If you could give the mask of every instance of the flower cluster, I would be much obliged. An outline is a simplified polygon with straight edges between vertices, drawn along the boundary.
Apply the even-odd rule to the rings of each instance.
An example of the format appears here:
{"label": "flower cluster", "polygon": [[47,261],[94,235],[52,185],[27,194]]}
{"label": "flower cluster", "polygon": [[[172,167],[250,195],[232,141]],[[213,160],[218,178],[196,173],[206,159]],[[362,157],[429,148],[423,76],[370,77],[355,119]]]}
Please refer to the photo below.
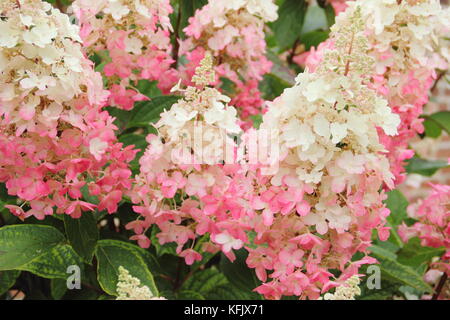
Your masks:
{"label": "flower cluster", "polygon": [[284,91],[282,95],[270,104],[260,129],[271,133],[271,144],[278,144],[280,157],[274,173],[266,183],[258,181],[258,189],[251,200],[261,222],[255,226],[257,249],[251,249],[247,262],[249,266],[254,267],[260,280],[265,282],[269,276],[272,280],[257,288],[258,292],[270,298],[278,298],[283,295],[296,295],[312,298],[336,285],[329,270],[336,269],[342,272],[340,278],[344,280],[358,272],[358,265],[374,262],[368,257],[350,263],[353,254],[364,251],[370,245],[372,232],[376,229],[381,240],[390,235],[384,224],[389,211],[383,204],[385,194],[379,191],[382,184],[393,187],[393,177],[376,129],[380,126],[387,135],[396,135],[400,118],[392,113],[385,100],[364,84],[367,72],[372,68],[373,59],[367,54],[368,46],[360,10],[356,10],[349,19],[338,19],[332,30],[331,38],[335,48],[324,52],[324,59],[313,73],[306,71],[297,77],[295,86]]}
{"label": "flower cluster", "polygon": [[[137,235],[131,238],[137,240],[142,247],[149,247],[150,241],[144,234],[152,224],[156,224],[161,231],[156,235],[160,243],[174,242],[178,244],[177,252],[186,259],[188,265],[201,258],[200,254],[191,248],[183,248],[188,241],[209,232],[213,235],[219,230],[208,216],[208,211],[214,209],[199,208],[199,200],[205,201],[226,187],[229,183],[226,171],[222,169],[220,164],[233,162],[236,155],[236,144],[230,134],[236,135],[240,132],[235,109],[227,105],[229,98],[221,94],[217,89],[206,86],[215,78],[212,63],[214,58],[208,53],[198,66],[192,81],[196,86],[190,86],[183,90],[178,85],[172,90],[184,92],[184,97],[172,106],[170,110],[162,113],[160,121],[155,125],[160,135],[148,135],[149,146],[140,160],[140,174],[136,179],[136,184],[130,196],[135,205],[134,210],[144,219],[134,221],[127,225],[128,229],[134,229]],[[225,213],[222,219],[226,220]]]}
{"label": "flower cluster", "polygon": [[155,297],[151,290],[146,286],[141,284],[140,280],[130,275],[129,271],[124,268],[121,265],[118,270],[119,274],[117,286],[117,292],[118,296],[116,300],[167,300],[162,297]]}
{"label": "flower cluster", "polygon": [[[122,144],[117,144],[111,117],[101,109],[109,93],[103,89],[101,76],[93,71],[92,63],[83,56],[77,27],[71,24],[68,17],[45,2],[26,0],[15,1],[10,0],[0,3],[0,181],[5,182],[9,194],[17,196],[23,201],[22,206],[8,206],[12,212],[22,218],[32,215],[40,219],[55,212],[68,214],[78,218],[82,211],[93,210],[97,205],[81,201],[83,187],[88,187],[92,195],[99,197],[98,210],[107,209],[109,213],[116,211],[117,203],[121,200],[123,191],[131,186],[128,162],[134,158],[135,152],[130,148],[122,149]],[[31,208],[25,212],[26,207]]]}
{"label": "flower cluster", "polygon": [[[185,91],[186,97],[163,114],[158,125],[160,137],[152,136],[148,138],[150,146],[141,160],[141,173],[131,199],[138,204],[134,209],[145,219],[132,222],[127,226],[138,234],[132,237],[145,247],[151,243],[144,233],[151,224],[157,224],[161,231],[157,236],[160,243],[174,242],[178,244],[177,252],[190,264],[202,257],[193,249],[197,236],[209,235],[200,250],[211,252],[220,250],[231,259],[235,258],[233,251],[244,247],[249,253],[247,263],[264,283],[255,290],[269,298],[279,298],[283,295],[295,295],[317,299],[320,294],[338,285],[330,270],[337,269],[343,272],[337,281],[344,281],[357,272],[360,265],[374,262],[374,258],[366,257],[350,263],[355,252],[363,252],[370,245],[372,230],[377,229],[381,239],[386,239],[389,233],[383,222],[390,211],[382,204],[386,194],[379,191],[383,183],[393,187],[393,177],[378,137],[377,127],[383,128],[385,134],[394,135],[400,118],[392,113],[385,100],[376,95],[375,91],[364,85],[365,76],[372,67],[373,60],[367,54],[367,42],[363,34],[363,22],[358,10],[351,19],[339,21],[333,30],[335,49],[327,51],[323,62],[314,73],[306,72],[298,76],[296,86],[287,90],[271,104],[257,135],[266,132],[269,145],[279,146],[279,153],[272,155],[267,163],[252,161],[255,131],[251,130],[241,137],[242,143],[230,159],[239,163],[230,163],[223,153],[216,153],[217,157],[208,160],[223,160],[223,165],[214,165],[213,161],[198,165],[195,148],[179,149],[191,145],[179,142],[195,135],[195,124],[204,123],[207,129],[220,128],[232,133],[239,133],[234,109],[224,106],[225,99],[216,89],[188,87]],[[202,86],[215,78],[205,71],[212,66],[208,55],[201,64],[193,81]],[[209,146],[225,139],[211,133],[203,136],[212,138],[203,140],[203,154],[210,155]],[[179,162],[180,154],[187,154],[193,162]],[[235,145],[231,142],[225,149],[232,150]],[[183,250],[190,239],[191,247]]]}
{"label": "flower cluster", "polygon": [[347,2],[353,0],[328,0],[329,4],[330,3],[334,10],[336,15],[338,15],[342,12],[346,10],[347,6]]}
{"label": "flower cluster", "polygon": [[188,36],[187,41],[183,44],[184,50],[188,52],[187,56],[193,66],[197,60],[190,57],[202,56],[204,50],[211,51],[218,61],[215,69],[218,75],[232,80],[236,85],[236,93],[232,104],[242,109],[240,117],[246,119],[251,115],[259,113],[263,104],[260,94],[257,88],[257,81],[261,79],[264,74],[270,71],[272,64],[265,56],[266,46],[263,29],[265,22],[277,20],[277,8],[272,0],[215,0],[210,2],[202,8],[196,11],[195,15],[189,19],[189,24],[184,30]]}
{"label": "flower cluster", "polygon": [[326,293],[323,298],[323,300],[355,300],[355,296],[357,296],[361,294],[361,290],[358,285],[360,284],[360,280],[358,276],[355,275],[346,280],[344,284],[338,286],[333,294],[329,293]]}
{"label": "flower cluster", "polygon": [[433,264],[436,269],[440,269],[450,275],[450,190],[450,186],[446,185],[435,185],[431,184],[432,189],[430,194],[424,200],[420,199],[417,203],[411,204],[408,208],[408,212],[409,216],[420,221],[408,227],[404,224],[399,227],[399,234],[406,243],[412,237],[417,236],[422,240],[422,245],[436,248],[445,247],[446,252],[441,258],[441,260]]}
{"label": "flower cluster", "polygon": [[[428,101],[428,94],[437,76],[437,70],[446,70],[450,61],[449,42],[446,36],[450,30],[450,9],[442,9],[438,0],[413,0],[407,1],[385,0],[347,1],[348,9],[340,15],[339,19],[348,19],[353,13],[360,6],[365,23],[366,33],[370,48],[370,54],[375,60],[374,68],[371,72],[372,76],[370,80],[371,86],[387,99],[393,111],[401,116],[401,124],[398,129],[399,133],[396,137],[387,136],[380,131],[381,141],[387,150],[396,184],[402,183],[405,177],[404,172],[405,161],[414,155],[414,151],[408,148],[409,141],[424,130],[422,123],[423,119],[419,118],[423,111],[423,107]],[[334,45],[330,40],[321,44],[317,50],[312,50],[306,61],[307,68],[314,69],[323,57],[323,51]]]}
{"label": "flower cluster", "polygon": [[72,7],[81,28],[80,35],[89,54],[100,53],[108,56],[107,63],[104,67],[103,72],[107,80],[107,87],[110,91],[109,104],[127,110],[133,109],[133,103],[147,98],[139,93],[136,88],[138,80],[144,79],[151,80],[158,80],[158,87],[166,93],[177,80],[177,71],[170,66],[175,62],[171,57],[170,30],[172,29],[168,15],[173,11],[169,0],[103,0],[99,1],[77,0],[73,2]]}

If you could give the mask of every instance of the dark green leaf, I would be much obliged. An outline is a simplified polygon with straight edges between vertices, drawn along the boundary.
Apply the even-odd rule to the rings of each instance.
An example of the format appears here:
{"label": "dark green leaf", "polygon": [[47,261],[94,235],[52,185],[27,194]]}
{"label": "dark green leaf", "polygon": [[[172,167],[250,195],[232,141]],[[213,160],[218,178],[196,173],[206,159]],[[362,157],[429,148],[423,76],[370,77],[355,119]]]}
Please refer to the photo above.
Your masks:
{"label": "dark green leaf", "polygon": [[262,81],[260,82],[259,87],[262,93],[265,100],[273,100],[281,94],[286,88],[290,87],[289,83],[286,82],[281,79],[275,75],[271,73],[267,74],[265,74]]}
{"label": "dark green leaf", "polygon": [[177,96],[161,96],[153,98],[149,101],[145,101],[137,103],[132,111],[133,114],[127,126],[128,128],[135,127],[147,127],[150,123],[154,123],[158,121],[161,113],[165,110],[169,110],[173,104],[177,102],[181,98]]}
{"label": "dark green leaf", "polygon": [[255,296],[250,293],[252,292],[243,291],[229,283],[226,277],[214,267],[212,267],[204,270],[195,272],[183,285],[180,291],[178,298],[183,299],[210,300],[240,300],[249,299]]}
{"label": "dark green leaf", "polygon": [[138,81],[137,88],[140,93],[150,98],[152,98],[163,95],[162,94],[162,93],[158,87],[157,86],[158,82],[156,81],[151,81],[144,79],[142,79]]}
{"label": "dark green leaf", "polygon": [[331,4],[327,4],[324,8],[325,13],[328,24],[328,27],[330,27],[335,24],[335,11],[332,5]]}
{"label": "dark green leaf", "polygon": [[55,228],[44,225],[13,225],[0,228],[0,270],[10,270],[18,268],[48,253],[55,247],[65,241],[64,235]]}
{"label": "dark green leaf", "polygon": [[300,38],[300,42],[305,45],[305,50],[308,51],[313,47],[317,47],[319,44],[327,39],[329,35],[329,31],[324,31],[318,30],[320,31],[313,31],[303,34]]}
{"label": "dark green leaf", "polygon": [[52,297],[56,300],[60,300],[63,297],[67,290],[67,283],[66,279],[59,279],[55,278],[57,279],[52,279],[50,283],[50,289]]}
{"label": "dark green leaf", "polygon": [[69,242],[73,248],[80,256],[86,263],[91,263],[97,241],[99,237],[99,232],[97,226],[97,222],[95,218],[91,212],[84,212],[80,218],[76,219],[71,218],[69,215],[64,215],[64,223],[66,232]]}
{"label": "dark green leaf", "polygon": [[394,295],[394,294],[398,292],[399,286],[396,282],[389,281],[382,278],[381,281],[381,288],[379,289],[373,288],[375,289],[370,289],[365,286],[364,285],[360,286],[361,290],[361,295],[356,298],[358,300],[382,300],[391,299]]}
{"label": "dark green leaf", "polygon": [[20,270],[9,270],[7,271],[0,271],[0,296],[3,294],[8,290],[15,284],[16,280],[20,274]]}
{"label": "dark green leaf", "polygon": [[236,260],[232,262],[225,256],[222,254],[220,262],[220,269],[224,274],[231,284],[240,289],[246,292],[251,292],[262,283],[257,279],[255,272],[247,266],[246,261],[248,254],[246,250],[242,249],[235,252]]}
{"label": "dark green leaf", "polygon": [[44,254],[21,266],[18,269],[30,272],[45,278],[55,279],[53,278],[66,279],[70,275],[67,272],[69,266],[78,266],[82,272],[83,264],[83,260],[79,257],[71,246],[66,244],[59,244]]}
{"label": "dark green leaf", "polygon": [[292,47],[295,42],[300,36],[304,22],[306,13],[307,5],[306,1],[302,0],[285,0],[278,11],[279,18],[273,23],[272,27],[280,49],[282,51]]}

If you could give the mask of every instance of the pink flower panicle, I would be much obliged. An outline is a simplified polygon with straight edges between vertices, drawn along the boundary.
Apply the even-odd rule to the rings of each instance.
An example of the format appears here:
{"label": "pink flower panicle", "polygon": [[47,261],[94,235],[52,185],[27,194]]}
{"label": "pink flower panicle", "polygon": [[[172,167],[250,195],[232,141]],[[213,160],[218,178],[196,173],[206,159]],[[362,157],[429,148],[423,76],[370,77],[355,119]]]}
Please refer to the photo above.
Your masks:
{"label": "pink flower panicle", "polygon": [[236,93],[233,99],[233,105],[239,108],[240,118],[244,120],[243,127],[249,127],[251,123],[248,117],[260,112],[264,102],[257,87],[257,82],[262,79],[262,76],[270,71],[272,64],[265,56],[266,48],[264,32],[264,23],[277,20],[277,8],[272,0],[214,0],[196,11],[195,15],[189,19],[189,24],[184,30],[188,37],[183,44],[182,54],[186,53],[189,63],[185,67],[187,72],[192,72],[199,60],[194,57],[202,56],[205,50],[211,51],[217,62],[215,69],[219,77],[228,78],[236,84]]}
{"label": "pink flower panicle", "polygon": [[83,40],[83,44],[89,54],[99,52],[108,56],[108,63],[104,66],[103,73],[107,80],[107,87],[111,93],[108,104],[122,109],[129,110],[133,108],[134,102],[148,99],[144,95],[140,94],[136,88],[138,81],[144,79],[151,80],[158,80],[158,87],[166,94],[177,79],[177,71],[170,66],[175,62],[171,56],[170,32],[172,28],[168,15],[173,11],[169,0],[102,0],[98,1],[82,0],[77,0],[72,3],[72,7],[81,29],[81,36]]}
{"label": "pink flower panicle", "polygon": [[[0,88],[0,181],[5,183],[9,194],[16,196],[23,202],[21,206],[9,206],[11,212],[22,218],[32,215],[39,219],[54,213],[65,213],[77,218],[83,211],[107,209],[110,214],[114,212],[124,190],[131,187],[130,174],[127,163],[133,159],[136,151],[129,147],[122,149],[122,145],[116,142],[113,120],[102,108],[108,96],[108,92],[103,90],[101,76],[93,71],[92,63],[82,54],[78,28],[70,23],[69,17],[45,2],[21,0],[19,8],[16,1],[3,1],[0,7]],[[82,193],[83,187],[87,187],[92,195],[98,197],[99,205],[83,201]]]}

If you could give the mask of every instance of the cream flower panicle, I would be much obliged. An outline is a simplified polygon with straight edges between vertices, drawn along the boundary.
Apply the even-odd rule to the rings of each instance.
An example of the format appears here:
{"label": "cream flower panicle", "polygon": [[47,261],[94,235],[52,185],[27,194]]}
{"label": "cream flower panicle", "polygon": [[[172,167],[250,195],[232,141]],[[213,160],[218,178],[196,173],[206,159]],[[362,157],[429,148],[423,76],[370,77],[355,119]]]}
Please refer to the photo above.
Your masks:
{"label": "cream flower panicle", "polygon": [[163,297],[156,297],[147,286],[141,285],[141,281],[137,278],[132,276],[127,269],[119,265],[119,274],[117,286],[117,296],[116,300],[167,300]]}
{"label": "cream flower panicle", "polygon": [[355,296],[359,296],[361,293],[361,289],[357,286],[360,284],[360,280],[358,276],[355,275],[346,280],[343,284],[337,287],[336,288],[334,293],[325,293],[324,297],[319,299],[321,300],[355,300]]}

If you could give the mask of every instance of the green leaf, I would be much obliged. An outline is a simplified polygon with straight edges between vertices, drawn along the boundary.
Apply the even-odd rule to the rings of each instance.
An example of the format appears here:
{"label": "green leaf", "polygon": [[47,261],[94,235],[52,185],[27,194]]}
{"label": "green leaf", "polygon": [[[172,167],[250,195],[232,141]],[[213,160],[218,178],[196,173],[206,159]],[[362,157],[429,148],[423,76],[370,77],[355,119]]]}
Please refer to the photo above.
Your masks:
{"label": "green leaf", "polygon": [[325,13],[328,25],[328,27],[330,27],[335,24],[335,11],[332,5],[331,4],[327,4],[324,8]]}
{"label": "green leaf", "polygon": [[249,299],[255,296],[248,292],[243,291],[229,283],[226,277],[214,267],[212,267],[204,270],[195,272],[183,285],[178,296],[179,299],[213,300],[244,300]]}
{"label": "green leaf", "polygon": [[9,270],[16,269],[49,252],[55,247],[65,241],[63,234],[56,229],[56,228],[44,225],[12,225],[0,228],[0,270]]}
{"label": "green leaf", "polygon": [[445,247],[437,248],[422,246],[419,238],[415,237],[409,240],[405,245],[398,253],[398,262],[415,268],[419,268],[422,264],[427,264],[435,257],[441,257],[445,252]]}
{"label": "green leaf", "polygon": [[259,129],[259,128],[263,121],[263,118],[261,114],[258,114],[250,116],[251,119],[253,123],[253,127],[257,129]]}
{"label": "green leaf", "polygon": [[128,128],[135,127],[147,127],[150,123],[154,123],[158,121],[161,113],[165,110],[169,110],[173,104],[177,102],[181,98],[177,96],[160,96],[156,97],[149,101],[144,101],[136,103],[134,109],[132,110],[133,114],[127,126]]}
{"label": "green leaf", "polygon": [[159,294],[155,284],[152,273],[149,269],[145,259],[142,257],[140,248],[132,244],[116,240],[100,240],[95,251],[95,255],[98,261],[97,271],[99,284],[105,292],[111,295],[117,295],[116,291],[118,282],[119,268],[121,266],[129,271],[130,275],[139,279],[142,285],[147,286],[156,297]]}
{"label": "green leaf", "polygon": [[406,168],[408,174],[414,173],[419,174],[425,176],[431,176],[435,174],[439,169],[444,168],[449,166],[447,161],[439,160],[426,160],[418,157],[414,157],[409,159]]}
{"label": "green leaf", "polygon": [[[129,122],[131,119],[133,115],[133,110],[129,111],[117,108],[118,107],[107,107],[106,109],[111,116],[115,118],[114,123],[118,128],[119,129],[119,133],[121,133],[127,129],[128,127]],[[135,109],[139,104],[140,103],[135,103]]]}
{"label": "green leaf", "polygon": [[181,290],[178,295],[177,298],[179,300],[206,300],[206,298],[201,294],[195,291],[191,290]]}
{"label": "green leaf", "polygon": [[305,46],[305,50],[308,51],[313,47],[317,47],[319,44],[327,39],[329,35],[329,31],[323,31],[317,30],[319,31],[312,31],[305,34],[301,36],[300,41]]}
{"label": "green leaf", "polygon": [[281,51],[285,51],[287,49],[292,47],[296,40],[300,37],[304,23],[307,8],[307,4],[305,0],[285,0],[278,10],[278,19],[272,24],[272,28],[275,34],[279,47]]}
{"label": "green leaf", "polygon": [[373,256],[379,256],[386,257],[390,259],[396,260],[397,259],[397,255],[393,252],[387,249],[377,245],[374,245],[370,247],[370,251],[371,250]]}
{"label": "green leaf", "polygon": [[407,212],[406,210],[409,203],[405,196],[398,190],[392,190],[387,193],[388,197],[385,202],[387,207],[391,212],[387,219],[392,225],[397,226],[405,219],[407,218]]}
{"label": "green leaf", "polygon": [[234,251],[236,256],[236,260],[232,262],[224,255],[221,256],[220,265],[220,269],[224,274],[229,281],[233,285],[241,290],[248,292],[252,292],[255,288],[259,286],[261,283],[256,276],[255,272],[247,266],[246,261],[248,254],[246,250],[242,249],[240,250]]}
{"label": "green leaf", "polygon": [[433,289],[426,283],[423,280],[422,276],[418,273],[412,268],[408,266],[404,265],[400,263],[396,260],[397,256],[393,253],[389,251],[374,245],[375,246],[370,247],[371,255],[377,259],[380,263],[380,268],[382,272],[382,275],[386,276],[395,281],[409,286],[425,292],[432,292]]}
{"label": "green leaf", "polygon": [[425,119],[425,121],[423,123],[425,131],[425,135],[428,137],[433,138],[438,138],[442,133],[442,127],[441,127],[434,121],[430,119]]}
{"label": "green leaf", "polygon": [[91,212],[84,212],[80,218],[76,219],[71,218],[69,215],[64,215],[64,222],[66,234],[70,244],[73,248],[84,261],[90,264],[94,253],[95,247],[99,237],[99,232],[97,226],[97,222],[95,218]]}
{"label": "green leaf", "polygon": [[20,270],[10,270],[6,271],[0,271],[0,296],[2,295],[12,287],[15,283],[20,274]]}
{"label": "green leaf", "polygon": [[225,276],[221,273],[214,267],[197,272],[184,283],[181,290],[189,290],[197,292],[205,296],[216,288],[222,285],[227,285],[228,282]]}
{"label": "green leaf", "polygon": [[264,75],[263,79],[259,84],[259,88],[261,91],[265,100],[273,100],[277,97],[281,95],[281,94],[284,90],[285,89],[291,86],[290,84],[276,76],[275,74],[270,73]]}
{"label": "green leaf", "polygon": [[356,297],[356,300],[386,300],[392,298],[394,294],[398,292],[399,286],[396,282],[388,281],[382,278],[381,281],[381,289],[370,289],[364,285],[360,286],[361,290],[361,295]]}
{"label": "green leaf", "polygon": [[140,134],[131,133],[129,134],[125,134],[120,137],[119,140],[121,142],[125,145],[124,146],[134,145],[136,149],[140,149],[140,152],[146,151],[145,150],[148,144],[146,140],[145,141],[145,136]]}
{"label": "green leaf", "polygon": [[67,290],[67,283],[66,279],[61,279],[55,278],[57,279],[52,279],[50,283],[50,289],[52,297],[56,300],[60,300],[63,297]]}
{"label": "green leaf", "polygon": [[396,247],[396,249],[403,247],[403,242],[397,232],[397,226],[401,224],[404,220],[408,218],[407,214],[406,209],[409,203],[403,194],[398,190],[392,190],[387,193],[388,197],[385,202],[388,209],[390,209],[390,214],[387,218],[387,222],[386,226],[391,228],[390,232],[390,236],[387,242],[393,243]]}
{"label": "green leaf", "polygon": [[81,270],[83,267],[83,260],[79,257],[71,246],[67,244],[60,244],[47,251],[46,253],[19,267],[17,269],[30,272],[42,277],[52,279],[57,278],[66,279],[68,276],[67,270],[69,266],[77,265]]}
{"label": "green leaf", "polygon": [[136,88],[138,89],[139,93],[140,93],[150,98],[153,98],[157,96],[161,96],[163,94],[157,86],[158,82],[156,81],[151,81],[144,79],[140,79],[142,80],[139,80]]}
{"label": "green leaf", "polygon": [[441,111],[435,113],[431,115],[426,115],[422,116],[427,120],[424,122],[428,122],[429,129],[428,127],[429,132],[427,133],[430,133],[430,126],[433,126],[433,129],[431,133],[431,138],[434,135],[440,136],[440,131],[438,135],[438,128],[447,132],[447,134],[450,134],[450,111]]}

